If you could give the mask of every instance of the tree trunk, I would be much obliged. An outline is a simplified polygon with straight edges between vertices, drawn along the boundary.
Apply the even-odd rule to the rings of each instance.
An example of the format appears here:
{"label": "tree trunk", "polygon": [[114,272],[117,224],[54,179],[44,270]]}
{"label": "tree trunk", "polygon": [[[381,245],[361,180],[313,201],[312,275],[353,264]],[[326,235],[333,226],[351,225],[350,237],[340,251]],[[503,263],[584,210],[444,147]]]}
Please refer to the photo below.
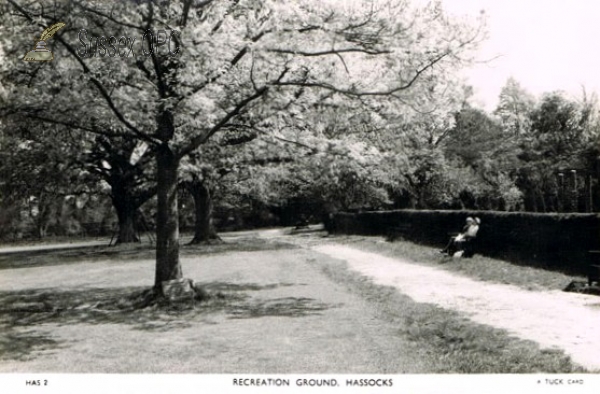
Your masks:
{"label": "tree trunk", "polygon": [[213,209],[212,199],[209,188],[202,182],[196,181],[188,184],[188,188],[193,198],[195,206],[195,214],[194,237],[190,243],[193,244],[198,244],[215,242],[220,240],[212,223],[212,207]]}
{"label": "tree trunk", "polygon": [[38,239],[42,239],[46,237],[47,229],[48,228],[51,214],[51,207],[49,203],[42,198],[46,197],[41,194],[38,199],[38,214],[36,220],[35,218],[36,231]]}
{"label": "tree trunk", "polygon": [[45,238],[47,233],[47,229],[48,225],[45,223],[38,222],[36,227],[37,231],[37,236],[40,240]]}
{"label": "tree trunk", "polygon": [[158,189],[157,198],[157,223],[156,236],[157,240],[156,253],[156,265],[155,282],[154,286],[156,294],[162,295],[162,282],[182,278],[182,271],[179,256],[179,224],[177,190],[177,175],[179,164],[179,160],[170,149],[166,143],[157,150],[157,185]]}
{"label": "tree trunk", "polygon": [[137,234],[135,223],[136,223],[136,211],[131,209],[122,209],[117,208],[118,224],[119,228],[118,231],[117,244],[128,243],[132,243],[141,242]]}
{"label": "tree trunk", "polygon": [[140,242],[135,226],[137,210],[139,207],[133,202],[131,197],[120,187],[115,184],[112,188],[112,199],[113,205],[117,213],[119,230],[116,244]]}

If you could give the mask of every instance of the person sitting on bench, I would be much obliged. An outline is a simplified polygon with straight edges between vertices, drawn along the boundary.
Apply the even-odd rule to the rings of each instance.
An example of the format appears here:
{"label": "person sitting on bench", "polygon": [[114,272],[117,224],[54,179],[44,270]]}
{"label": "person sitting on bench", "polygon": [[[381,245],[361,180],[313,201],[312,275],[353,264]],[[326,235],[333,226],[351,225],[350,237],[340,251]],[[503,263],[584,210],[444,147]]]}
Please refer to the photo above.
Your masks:
{"label": "person sitting on bench", "polygon": [[439,252],[452,256],[459,251],[464,251],[466,243],[476,238],[479,229],[480,219],[476,218],[468,217],[466,220],[466,224],[463,228],[462,232],[455,236],[451,237],[446,247]]}

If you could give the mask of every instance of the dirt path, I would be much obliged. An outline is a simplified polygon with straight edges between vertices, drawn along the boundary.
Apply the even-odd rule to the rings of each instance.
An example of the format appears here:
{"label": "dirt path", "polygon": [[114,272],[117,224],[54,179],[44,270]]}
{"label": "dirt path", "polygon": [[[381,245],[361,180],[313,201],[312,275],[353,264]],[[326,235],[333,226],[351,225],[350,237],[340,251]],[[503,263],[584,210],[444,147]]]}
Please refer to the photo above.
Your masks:
{"label": "dirt path", "polygon": [[5,255],[36,252],[45,252],[86,248],[98,246],[106,246],[109,244],[109,240],[97,240],[95,241],[81,241],[69,243],[64,243],[42,244],[36,245],[8,246],[0,246],[0,255]]}
{"label": "dirt path", "polygon": [[368,253],[346,246],[337,244],[313,245],[311,249],[334,258],[345,260],[352,269],[372,278],[378,284],[395,287],[418,302],[433,303],[445,308],[465,313],[472,321],[504,329],[520,338],[535,341],[543,347],[555,347],[563,350],[572,357],[573,361],[591,370],[600,370],[600,299],[596,296],[559,292],[537,292],[527,291],[513,286],[480,282],[439,269],[413,264],[405,260],[388,258],[374,253]]}

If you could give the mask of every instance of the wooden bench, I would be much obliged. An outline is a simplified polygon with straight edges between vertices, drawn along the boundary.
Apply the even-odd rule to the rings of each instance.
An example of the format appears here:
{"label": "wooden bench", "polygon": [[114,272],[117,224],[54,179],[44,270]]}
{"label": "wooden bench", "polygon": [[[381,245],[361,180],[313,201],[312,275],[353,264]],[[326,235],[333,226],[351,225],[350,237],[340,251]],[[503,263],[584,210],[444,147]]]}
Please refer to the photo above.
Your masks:
{"label": "wooden bench", "polygon": [[[477,244],[477,237],[473,237],[475,238],[470,238],[466,239],[460,243],[462,248],[458,250],[463,252],[462,253],[461,257],[468,258],[472,258],[474,255],[476,250]],[[450,237],[455,237],[459,235],[461,233],[455,232],[452,232],[448,233],[449,238]]]}
{"label": "wooden bench", "polygon": [[302,218],[296,222],[294,229],[298,230],[299,229],[304,229],[309,228],[309,223],[308,219]]}
{"label": "wooden bench", "polygon": [[477,244],[477,238],[475,237],[476,238],[471,238],[463,242],[463,256],[461,257],[469,258],[473,257],[475,253]]}
{"label": "wooden bench", "polygon": [[592,263],[588,265],[588,285],[591,286],[594,282],[600,284],[600,262],[599,264],[600,256],[600,250],[590,250],[589,252],[592,258],[591,259]]}

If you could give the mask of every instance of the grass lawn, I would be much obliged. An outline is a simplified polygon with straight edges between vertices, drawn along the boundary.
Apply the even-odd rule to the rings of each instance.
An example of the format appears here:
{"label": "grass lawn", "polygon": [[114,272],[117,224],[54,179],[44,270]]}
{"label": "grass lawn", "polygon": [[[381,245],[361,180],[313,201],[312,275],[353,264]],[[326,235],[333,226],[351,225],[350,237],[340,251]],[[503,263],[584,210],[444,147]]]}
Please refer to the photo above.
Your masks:
{"label": "grass lawn", "polygon": [[[348,270],[346,264],[318,253],[274,240],[240,238],[221,245],[184,247],[182,253],[184,276],[193,279],[211,294],[211,298],[183,310],[156,305],[145,309],[133,308],[131,302],[153,283],[154,270],[153,251],[147,246],[87,249],[39,254],[0,257],[0,329],[5,334],[0,341],[0,372],[191,373],[546,373],[585,372],[559,351],[542,350],[534,343],[510,337],[503,331],[471,322],[459,314],[427,304],[418,303],[390,288],[375,285],[364,277]],[[372,241],[363,240],[366,249]]]}

